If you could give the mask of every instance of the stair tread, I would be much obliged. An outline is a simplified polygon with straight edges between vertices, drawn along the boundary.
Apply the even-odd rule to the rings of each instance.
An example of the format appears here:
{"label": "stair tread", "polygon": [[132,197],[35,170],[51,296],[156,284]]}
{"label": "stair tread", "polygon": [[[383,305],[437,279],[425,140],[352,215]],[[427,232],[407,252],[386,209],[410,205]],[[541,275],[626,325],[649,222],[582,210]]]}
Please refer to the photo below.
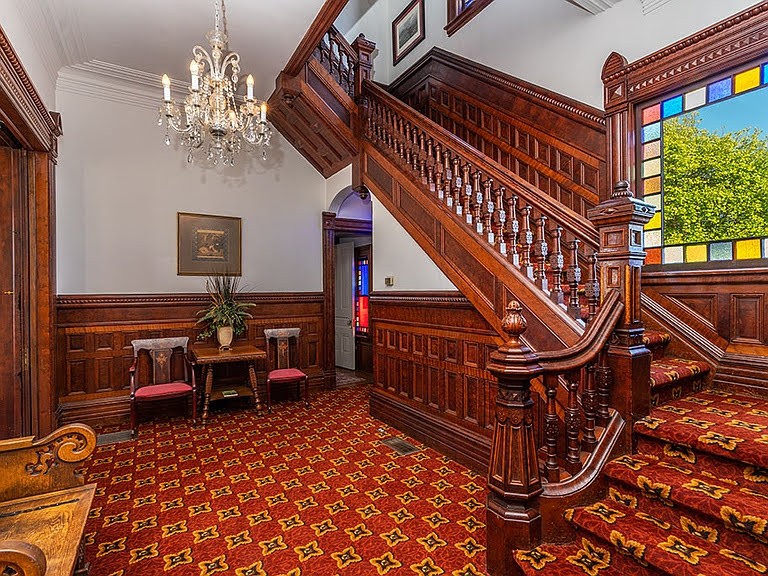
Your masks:
{"label": "stair tread", "polygon": [[687,447],[712,455],[768,470],[768,400],[716,390],[708,390],[669,403],[653,409],[648,416],[638,421],[634,427],[635,432],[641,435]]}
{"label": "stair tread", "polygon": [[649,349],[666,346],[671,340],[671,336],[669,333],[662,331],[650,330],[646,329],[643,336],[643,344]]}
{"label": "stair tread", "polygon": [[622,576],[630,573],[640,576],[651,576],[656,573],[635,563],[632,559],[619,553],[612,552],[603,546],[597,546],[587,538],[581,538],[579,543],[563,544],[559,545],[553,544],[542,545],[530,551],[517,551],[515,555],[517,564],[522,568],[524,573],[530,575],[537,575],[543,570],[547,573],[563,576],[584,576],[591,573],[601,576]]}
{"label": "stair tread", "polygon": [[710,365],[702,361],[676,358],[661,358],[663,359],[651,361],[651,372],[650,381],[652,390],[670,385],[676,382],[680,382],[704,375],[710,373]]}
{"label": "stair tread", "polygon": [[768,570],[768,559],[749,557],[688,533],[664,521],[641,511],[635,510],[607,498],[589,506],[569,510],[566,517],[578,527],[626,554],[634,556],[639,565],[648,565],[667,574],[678,576],[697,576],[701,574],[717,574],[721,576],[743,576],[751,573],[758,574]]}
{"label": "stair tread", "polygon": [[703,473],[644,454],[638,454],[631,457],[621,457],[609,463],[604,469],[609,481],[609,498],[628,507],[646,512],[682,528],[696,536],[710,539],[738,552],[754,558],[760,554],[755,547],[768,551],[763,542],[768,535],[766,522],[757,511],[768,509],[768,484],[757,490],[750,487],[741,486],[737,480],[726,478],[716,478],[712,473]]}

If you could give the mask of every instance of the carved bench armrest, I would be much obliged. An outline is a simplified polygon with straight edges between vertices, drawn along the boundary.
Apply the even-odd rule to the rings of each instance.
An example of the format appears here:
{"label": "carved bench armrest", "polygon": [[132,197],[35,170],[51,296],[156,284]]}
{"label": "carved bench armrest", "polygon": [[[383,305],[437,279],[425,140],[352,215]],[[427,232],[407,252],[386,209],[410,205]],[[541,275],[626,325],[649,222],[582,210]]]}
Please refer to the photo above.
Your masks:
{"label": "carved bench armrest", "polygon": [[4,574],[8,573],[23,576],[44,576],[47,568],[47,562],[43,551],[38,547],[33,544],[21,541],[13,540],[0,541],[0,574]]}

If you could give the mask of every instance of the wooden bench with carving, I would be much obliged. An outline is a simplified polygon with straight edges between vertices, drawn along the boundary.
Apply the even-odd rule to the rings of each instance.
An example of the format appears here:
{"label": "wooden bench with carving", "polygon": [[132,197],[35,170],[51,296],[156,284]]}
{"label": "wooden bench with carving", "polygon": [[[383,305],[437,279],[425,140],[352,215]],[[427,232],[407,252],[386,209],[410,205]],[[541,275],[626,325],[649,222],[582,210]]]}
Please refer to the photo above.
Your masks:
{"label": "wooden bench with carving", "polygon": [[79,424],[71,424],[60,428],[39,441],[31,437],[18,438],[0,441],[0,574],[16,576],[71,575],[83,576],[87,574],[82,539],[96,484],[84,485],[84,477],[76,471],[96,447],[96,435],[90,427]]}

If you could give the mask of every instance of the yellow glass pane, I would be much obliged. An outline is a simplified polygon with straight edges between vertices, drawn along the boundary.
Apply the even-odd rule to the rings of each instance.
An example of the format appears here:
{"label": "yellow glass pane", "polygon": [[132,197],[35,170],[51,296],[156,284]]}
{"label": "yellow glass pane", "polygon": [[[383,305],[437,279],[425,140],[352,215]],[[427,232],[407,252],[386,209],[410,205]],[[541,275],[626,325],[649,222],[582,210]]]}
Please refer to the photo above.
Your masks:
{"label": "yellow glass pane", "polygon": [[760,68],[756,67],[736,75],[734,85],[734,93],[739,93],[756,87],[760,85]]}
{"label": "yellow glass pane", "polygon": [[659,175],[661,171],[661,162],[660,157],[652,160],[647,160],[642,164],[643,176],[644,178]]}
{"label": "yellow glass pane", "polygon": [[690,245],[685,247],[685,256],[687,262],[705,262],[708,260],[707,251],[707,244],[700,244],[698,245]]}
{"label": "yellow glass pane", "polygon": [[661,228],[661,212],[657,211],[651,219],[645,226],[645,230],[652,230]]}
{"label": "yellow glass pane", "polygon": [[740,240],[735,242],[735,256],[737,260],[752,259],[757,259],[761,258],[761,241],[758,239],[751,239],[747,240]]}
{"label": "yellow glass pane", "polygon": [[657,193],[661,191],[661,177],[659,176],[657,177],[648,178],[643,181],[643,189],[645,195],[650,194]]}
{"label": "yellow glass pane", "polygon": [[660,156],[660,147],[661,141],[657,140],[643,145],[643,159],[646,160],[650,158],[655,158]]}

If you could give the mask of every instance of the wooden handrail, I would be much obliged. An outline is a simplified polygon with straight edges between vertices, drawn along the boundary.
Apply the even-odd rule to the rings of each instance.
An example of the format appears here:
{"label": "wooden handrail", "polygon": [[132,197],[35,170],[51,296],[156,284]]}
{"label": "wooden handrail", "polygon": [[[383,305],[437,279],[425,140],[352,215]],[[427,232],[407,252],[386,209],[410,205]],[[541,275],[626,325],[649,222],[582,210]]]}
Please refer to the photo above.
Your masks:
{"label": "wooden handrail", "polygon": [[312,24],[305,34],[297,48],[286,65],[283,71],[287,76],[295,76],[299,74],[311,56],[323,36],[327,33],[342,10],[347,3],[347,0],[326,0]]}
{"label": "wooden handrail", "polygon": [[365,81],[363,91],[371,98],[380,100],[384,105],[409,122],[422,126],[430,134],[433,139],[445,148],[452,150],[478,168],[492,175],[497,183],[505,186],[543,214],[555,220],[592,250],[597,250],[599,243],[597,231],[591,223],[550,196],[542,194],[540,190],[518,176],[508,171],[501,165],[483,154],[430,119],[424,116],[393,96],[371,81]]}
{"label": "wooden handrail", "polygon": [[579,369],[594,361],[596,357],[604,347],[620,319],[624,310],[624,305],[621,299],[621,294],[615,290],[611,290],[606,295],[597,314],[590,324],[577,344],[564,350],[542,352],[538,354],[539,362],[544,374],[550,373],[559,374]]}

